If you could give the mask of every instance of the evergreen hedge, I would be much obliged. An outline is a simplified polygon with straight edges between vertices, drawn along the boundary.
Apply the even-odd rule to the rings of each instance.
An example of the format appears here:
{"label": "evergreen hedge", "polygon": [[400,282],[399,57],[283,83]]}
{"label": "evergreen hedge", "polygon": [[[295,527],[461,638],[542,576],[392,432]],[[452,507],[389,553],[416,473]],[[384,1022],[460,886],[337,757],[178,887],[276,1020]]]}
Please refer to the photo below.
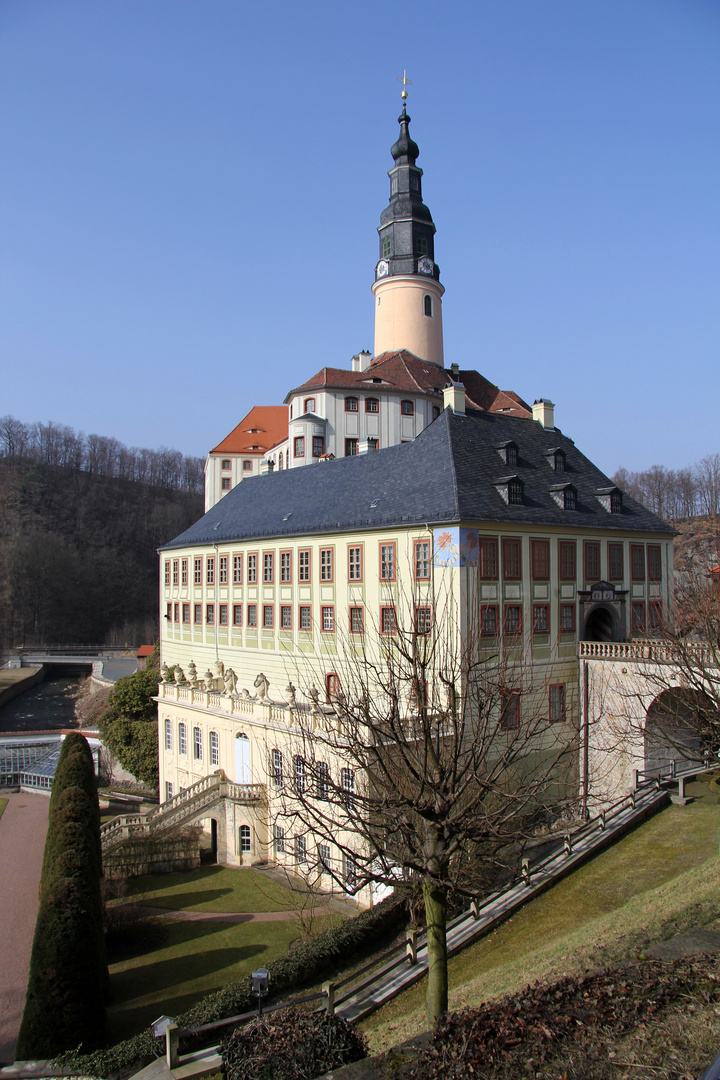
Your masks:
{"label": "evergreen hedge", "polygon": [[[268,965],[273,1000],[280,1000],[310,984],[329,978],[355,958],[361,957],[379,945],[406,922],[408,913],[406,897],[393,895],[374,907],[344,922]],[[83,1055],[76,1053],[65,1054],[59,1059],[59,1063],[85,1075],[107,1078],[130,1074],[151,1061],[155,1053],[164,1055],[164,1040],[154,1038],[149,1028],[133,1037],[109,1048]],[[205,997],[189,1010],[177,1017],[176,1022],[180,1029],[192,1028],[254,1010],[258,1001],[251,993],[250,982],[248,978],[240,982],[231,983],[219,991]],[[206,1034],[195,1041],[195,1045],[205,1045],[209,1039]],[[185,1053],[190,1047],[190,1040],[183,1040],[181,1048]],[[219,1031],[213,1035],[219,1040],[222,1035]]]}
{"label": "evergreen hedge", "polygon": [[[85,745],[67,750],[58,765],[61,782],[53,792],[40,887],[40,903],[33,942],[27,996],[16,1051],[17,1060],[48,1057],[76,1047],[92,1048],[102,1042],[104,1031],[104,1002],[107,980],[100,887],[99,838],[99,818],[96,792],[91,795],[95,784],[92,757],[83,738]],[[79,784],[69,784],[71,778],[77,779]]]}

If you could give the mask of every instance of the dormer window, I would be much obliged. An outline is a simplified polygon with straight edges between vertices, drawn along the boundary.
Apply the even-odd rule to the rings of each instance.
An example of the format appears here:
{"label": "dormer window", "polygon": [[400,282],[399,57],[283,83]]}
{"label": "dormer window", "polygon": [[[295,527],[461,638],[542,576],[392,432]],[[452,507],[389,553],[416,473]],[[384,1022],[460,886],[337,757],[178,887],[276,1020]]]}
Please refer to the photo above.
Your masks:
{"label": "dormer window", "polygon": [[304,412],[306,413],[315,412],[315,397],[311,398],[305,399],[304,404]]}
{"label": "dormer window", "polygon": [[510,476],[508,477],[503,477],[495,481],[495,486],[504,501],[509,505],[522,505],[524,502],[524,485],[522,480],[517,476]]}
{"label": "dormer window", "polygon": [[545,456],[548,463],[553,470],[557,472],[566,472],[566,462],[565,453],[561,448],[554,447],[549,449],[545,452]]}
{"label": "dormer window", "polygon": [[349,396],[345,398],[345,412],[358,412],[358,398],[353,396]]}
{"label": "dormer window", "polygon": [[496,448],[501,458],[506,465],[511,466],[517,466],[518,462],[518,446],[512,441],[507,441]]}
{"label": "dormer window", "polygon": [[596,497],[607,513],[615,514],[621,514],[623,511],[623,492],[618,488],[613,486],[599,489],[595,492]]}
{"label": "dormer window", "polygon": [[567,511],[577,511],[577,491],[573,485],[568,484],[557,485],[551,488],[550,493],[557,504],[563,509]]}

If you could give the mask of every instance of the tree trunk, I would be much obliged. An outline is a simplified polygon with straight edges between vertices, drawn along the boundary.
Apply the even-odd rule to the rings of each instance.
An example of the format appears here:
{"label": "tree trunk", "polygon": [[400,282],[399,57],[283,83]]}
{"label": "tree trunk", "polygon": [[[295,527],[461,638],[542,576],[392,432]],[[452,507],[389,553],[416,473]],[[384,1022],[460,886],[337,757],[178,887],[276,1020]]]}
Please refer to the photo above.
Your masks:
{"label": "tree trunk", "polygon": [[446,930],[447,912],[447,888],[434,885],[431,881],[425,880],[423,886],[427,931],[428,967],[428,982],[426,1004],[426,1018],[429,1030],[433,1028],[439,1016],[446,1012],[448,1007],[448,980]]}

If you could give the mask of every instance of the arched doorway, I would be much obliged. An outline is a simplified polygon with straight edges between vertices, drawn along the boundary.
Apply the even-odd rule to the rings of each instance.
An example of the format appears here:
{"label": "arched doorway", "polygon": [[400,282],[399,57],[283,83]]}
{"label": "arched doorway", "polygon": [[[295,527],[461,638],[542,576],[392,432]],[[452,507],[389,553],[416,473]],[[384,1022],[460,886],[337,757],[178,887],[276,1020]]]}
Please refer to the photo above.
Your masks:
{"label": "arched doorway", "polygon": [[599,642],[616,640],[614,636],[614,616],[612,611],[609,607],[602,605],[594,606],[586,620],[584,640]]}
{"label": "arched doorway", "polygon": [[247,735],[243,733],[238,733],[235,738],[235,783],[247,784],[251,783],[250,743]]}
{"label": "arched doorway", "polygon": [[712,723],[712,702],[702,692],[680,687],[665,689],[656,696],[647,710],[644,734],[645,770],[664,770],[674,761],[702,758],[707,739],[708,725]]}

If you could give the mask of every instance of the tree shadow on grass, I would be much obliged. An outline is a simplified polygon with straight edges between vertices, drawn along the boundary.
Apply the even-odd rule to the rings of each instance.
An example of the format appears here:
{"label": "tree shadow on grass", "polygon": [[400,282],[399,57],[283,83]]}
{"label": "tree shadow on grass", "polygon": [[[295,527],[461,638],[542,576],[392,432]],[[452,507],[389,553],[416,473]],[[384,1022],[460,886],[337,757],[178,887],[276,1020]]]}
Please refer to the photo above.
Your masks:
{"label": "tree shadow on grass", "polygon": [[231,895],[233,890],[228,888],[218,889],[195,890],[185,893],[169,892],[160,896],[145,897],[141,894],[135,894],[132,898],[132,902],[142,907],[155,907],[168,910],[177,910],[194,909],[201,904],[207,904],[226,896]]}

